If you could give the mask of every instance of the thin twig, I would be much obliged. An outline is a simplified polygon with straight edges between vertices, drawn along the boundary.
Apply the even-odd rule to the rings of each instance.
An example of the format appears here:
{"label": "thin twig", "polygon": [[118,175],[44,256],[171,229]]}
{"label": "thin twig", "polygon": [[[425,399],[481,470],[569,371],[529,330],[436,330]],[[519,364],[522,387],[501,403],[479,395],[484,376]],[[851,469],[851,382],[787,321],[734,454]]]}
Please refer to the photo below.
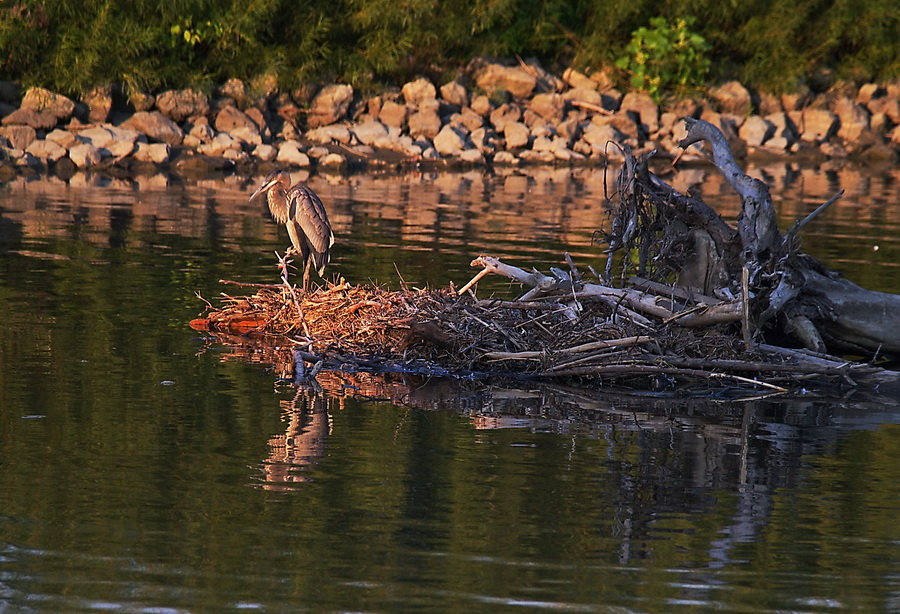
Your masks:
{"label": "thin twig", "polygon": [[843,188],[841,190],[803,219],[797,221],[788,233],[788,237],[794,237],[809,223],[814,220],[817,216],[842,197],[844,193]]}

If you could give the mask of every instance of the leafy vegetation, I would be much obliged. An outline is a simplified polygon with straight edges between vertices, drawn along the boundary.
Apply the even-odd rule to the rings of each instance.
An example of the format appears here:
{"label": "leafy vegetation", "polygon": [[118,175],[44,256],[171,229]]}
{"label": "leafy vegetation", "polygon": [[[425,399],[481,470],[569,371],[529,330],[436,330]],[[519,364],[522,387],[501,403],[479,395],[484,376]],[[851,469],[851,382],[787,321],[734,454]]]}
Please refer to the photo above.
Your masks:
{"label": "leafy vegetation", "polygon": [[0,76],[29,85],[40,85],[74,96],[100,85],[119,82],[127,93],[190,86],[208,89],[232,76],[250,80],[261,75],[275,75],[283,88],[293,88],[310,81],[339,80],[363,87],[398,81],[422,73],[446,80],[475,56],[537,56],[546,66],[573,66],[588,71],[604,68],[657,95],[667,90],[703,84],[708,60],[713,67],[710,79],[739,79],[752,86],[783,91],[817,75],[863,80],[888,80],[900,76],[900,21],[893,0],[764,0],[755,4],[719,0],[596,2],[585,0],[404,0],[310,0],[302,3],[285,0],[141,0],[125,3],[102,0],[0,0]]}
{"label": "leafy vegetation", "polygon": [[678,19],[671,26],[665,18],[655,18],[651,20],[651,28],[642,27],[635,31],[625,50],[627,54],[616,61],[616,66],[627,71],[630,76],[630,84],[636,89],[646,91],[658,101],[663,90],[681,91],[702,87],[711,62],[705,53],[710,47],[703,37],[687,29],[695,22],[693,18]]}

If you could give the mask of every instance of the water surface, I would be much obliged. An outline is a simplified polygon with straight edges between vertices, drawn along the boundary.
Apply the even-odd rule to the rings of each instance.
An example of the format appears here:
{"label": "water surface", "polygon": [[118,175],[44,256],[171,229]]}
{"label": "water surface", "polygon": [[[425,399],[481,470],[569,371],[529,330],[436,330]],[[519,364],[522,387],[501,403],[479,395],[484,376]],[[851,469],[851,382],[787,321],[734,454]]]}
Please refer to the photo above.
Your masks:
{"label": "water surface", "polygon": [[[158,176],[128,180],[78,175],[67,184],[52,178],[11,181],[0,188],[0,409],[0,611],[453,611],[726,611],[871,612],[900,610],[900,409],[895,399],[845,390],[788,399],[738,396],[660,399],[603,388],[581,390],[363,374],[322,374],[318,389],[281,382],[261,355],[237,355],[186,328],[207,299],[234,290],[218,280],[275,281],[273,249],[284,249],[288,239],[258,205],[245,202],[258,178],[223,177],[194,183]],[[602,222],[602,170],[536,169],[488,174],[313,176],[308,181],[327,204],[338,236],[333,272],[355,283],[458,285],[472,277],[469,260],[485,252],[524,267],[559,265],[566,250],[580,266],[601,264],[591,235]],[[802,170],[786,165],[752,170],[771,184],[785,228],[843,187],[847,195],[807,229],[804,248],[865,287],[900,293],[900,209],[896,170],[877,173],[842,168]],[[680,190],[698,182],[707,201],[733,217],[739,203],[711,170],[693,169],[669,178]],[[478,293],[516,291],[496,280],[483,284]]]}

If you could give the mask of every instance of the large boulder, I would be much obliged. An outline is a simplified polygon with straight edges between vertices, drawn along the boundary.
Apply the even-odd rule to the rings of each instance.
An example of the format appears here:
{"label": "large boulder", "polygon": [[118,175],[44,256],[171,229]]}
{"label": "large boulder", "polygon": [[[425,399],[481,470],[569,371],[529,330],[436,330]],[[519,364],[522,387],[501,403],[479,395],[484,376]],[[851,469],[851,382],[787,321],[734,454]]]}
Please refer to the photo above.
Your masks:
{"label": "large boulder", "polygon": [[190,117],[195,116],[206,115],[209,111],[209,101],[204,93],[191,89],[183,90],[169,90],[162,93],[156,98],[156,107],[162,114],[176,122],[181,122]]}
{"label": "large boulder", "polygon": [[100,149],[106,148],[115,141],[115,136],[112,131],[105,127],[98,126],[88,128],[77,133],[77,138],[80,142],[89,143]]}
{"label": "large boulder", "polygon": [[301,151],[299,142],[293,140],[284,141],[279,147],[276,161],[293,166],[300,167],[307,167],[311,165],[310,157]]}
{"label": "large boulder", "polygon": [[869,113],[866,108],[847,97],[842,96],[835,101],[832,108],[838,117],[839,121],[839,128],[837,134],[841,139],[851,143],[856,143],[862,134],[869,129]]}
{"label": "large boulder", "polygon": [[157,164],[164,164],[169,162],[170,158],[170,146],[164,143],[139,143],[137,148],[134,153],[134,159],[141,162],[147,162]]}
{"label": "large boulder", "polygon": [[388,136],[388,129],[380,121],[371,120],[355,125],[352,130],[359,142],[365,145],[372,146],[380,140]]}
{"label": "large boulder", "polygon": [[73,163],[79,168],[88,168],[96,165],[100,163],[102,159],[101,150],[89,143],[81,143],[70,148],[68,154]]}
{"label": "large boulder", "polygon": [[13,124],[0,128],[0,137],[6,138],[10,143],[13,148],[25,151],[29,144],[37,138],[36,130],[32,127],[27,125],[21,125]]}
{"label": "large boulder", "polygon": [[124,158],[132,153],[136,142],[140,136],[138,132],[110,126],[96,126],[88,128],[77,133],[76,138],[78,142],[91,144],[99,150],[102,156],[111,156],[115,158]]}
{"label": "large boulder", "polygon": [[46,111],[37,111],[33,109],[19,108],[2,119],[2,126],[8,126],[19,125],[28,126],[36,130],[49,130],[55,127],[58,123],[58,119],[52,112]]}
{"label": "large boulder", "polygon": [[342,144],[349,145],[352,139],[351,133],[347,126],[342,124],[331,124],[333,125],[324,126],[311,130],[306,133],[306,137],[311,141],[321,144],[337,142]]}
{"label": "large boulder", "polygon": [[499,90],[509,92],[514,98],[526,98],[530,96],[536,87],[537,82],[534,76],[530,74],[520,67],[509,67],[494,63],[487,63],[476,70],[475,81],[478,87],[487,92]]}
{"label": "large boulder", "polygon": [[313,128],[334,123],[341,119],[346,115],[353,98],[354,92],[352,86],[344,84],[332,84],[323,88],[313,99],[307,121],[308,127]]}
{"label": "large boulder", "polygon": [[752,100],[750,92],[738,81],[730,81],[712,90],[711,95],[718,103],[721,112],[744,117],[749,115],[752,111]]}
{"label": "large boulder", "polygon": [[586,75],[570,67],[564,70],[562,77],[563,81],[572,88],[577,89],[579,88],[589,90],[597,91],[598,83]]}
{"label": "large boulder", "polygon": [[620,103],[619,110],[628,113],[632,113],[646,128],[648,135],[657,131],[659,126],[659,107],[647,93],[643,92],[634,91],[626,94]]}
{"label": "large boulder", "polygon": [[604,104],[604,98],[597,90],[583,87],[575,87],[562,94],[564,100],[572,102],[581,103],[602,108]]}
{"label": "large boulder", "polygon": [[803,141],[819,143],[826,141],[836,133],[838,126],[838,117],[833,113],[824,109],[807,109],[803,111],[794,111],[788,114],[794,124],[799,127],[800,137]]}
{"label": "large boulder", "polygon": [[[224,106],[216,116],[214,124],[216,130],[228,134],[232,137],[250,146],[256,146],[263,143],[263,137],[260,128],[260,122],[264,122],[261,114],[255,119],[246,113],[232,106]],[[253,110],[259,113],[257,109]]]}
{"label": "large boulder", "polygon": [[419,107],[418,111],[411,114],[408,119],[409,134],[415,138],[425,137],[431,139],[437,135],[441,129],[441,121],[438,113],[439,105],[436,100],[426,102],[422,102]]}
{"label": "large boulder", "polygon": [[381,122],[388,126],[393,126],[398,128],[402,128],[406,126],[409,109],[405,104],[401,104],[394,101],[389,100],[384,102],[379,111],[378,118]]}
{"label": "large boulder", "polygon": [[506,125],[511,122],[519,122],[522,118],[522,110],[518,105],[511,103],[506,103],[493,110],[490,114],[490,120],[495,129],[499,133],[504,132]]}
{"label": "large boulder", "polygon": [[29,144],[25,149],[26,152],[44,161],[50,161],[55,162],[64,157],[67,153],[65,149],[58,144],[52,141],[43,139],[36,139]]}
{"label": "large boulder", "polygon": [[457,81],[454,80],[445,84],[440,88],[441,96],[445,101],[451,104],[456,105],[462,108],[468,105],[469,99],[469,95],[467,89]]}
{"label": "large boulder", "polygon": [[79,142],[77,138],[68,130],[56,129],[46,134],[46,140],[52,141],[64,148],[67,149]]}
{"label": "large boulder", "polygon": [[448,125],[443,127],[439,133],[434,137],[433,142],[435,150],[443,156],[447,156],[458,157],[466,147],[466,141],[464,136]]}
{"label": "large boulder", "polygon": [[604,124],[591,121],[585,128],[581,138],[585,142],[591,147],[592,153],[599,154],[606,153],[608,142],[623,144],[628,137],[622,133],[611,123]]}
{"label": "large boulder", "polygon": [[59,120],[67,119],[71,117],[75,109],[75,102],[64,96],[50,91],[43,88],[33,87],[27,90],[21,102],[20,108],[36,111],[45,111],[51,114]]}
{"label": "large boulder", "polygon": [[524,123],[516,121],[506,122],[502,131],[506,144],[507,151],[527,147],[530,139],[530,130]]}
{"label": "large boulder", "polygon": [[534,96],[529,103],[529,108],[536,113],[545,119],[553,123],[558,123],[563,119],[565,108],[565,100],[560,94],[554,93],[541,93]]}
{"label": "large boulder", "polygon": [[228,153],[237,153],[242,151],[242,141],[233,136],[228,133],[220,132],[208,143],[203,143],[196,149],[200,154],[216,157],[230,157]]}
{"label": "large boulder", "polygon": [[181,144],[184,138],[184,133],[179,126],[170,119],[158,112],[137,112],[121,124],[120,127],[142,133],[155,140],[166,143],[173,147]]}
{"label": "large boulder", "polygon": [[738,133],[740,138],[750,147],[759,147],[767,140],[773,136],[775,131],[775,125],[760,116],[754,115],[746,120],[741,126]]}
{"label": "large boulder", "polygon": [[407,83],[402,86],[402,93],[407,104],[413,106],[418,106],[423,102],[436,99],[437,92],[435,87],[431,81],[423,77]]}

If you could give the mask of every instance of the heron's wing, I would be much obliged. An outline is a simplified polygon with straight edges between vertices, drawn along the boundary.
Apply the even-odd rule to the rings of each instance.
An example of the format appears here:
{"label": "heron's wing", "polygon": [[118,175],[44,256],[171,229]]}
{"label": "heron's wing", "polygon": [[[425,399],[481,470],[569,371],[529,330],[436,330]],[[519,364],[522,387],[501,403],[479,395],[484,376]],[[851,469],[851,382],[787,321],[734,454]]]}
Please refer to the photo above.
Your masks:
{"label": "heron's wing", "polygon": [[290,204],[290,219],[298,224],[312,251],[316,267],[320,274],[328,260],[329,249],[334,244],[334,236],[323,204],[313,190],[303,184],[298,184],[290,189],[287,200]]}
{"label": "heron's wing", "polygon": [[293,246],[297,253],[301,254],[301,260],[305,263],[308,257],[310,250],[309,245],[304,236],[301,226],[292,220],[288,220],[286,223],[286,227]]}

